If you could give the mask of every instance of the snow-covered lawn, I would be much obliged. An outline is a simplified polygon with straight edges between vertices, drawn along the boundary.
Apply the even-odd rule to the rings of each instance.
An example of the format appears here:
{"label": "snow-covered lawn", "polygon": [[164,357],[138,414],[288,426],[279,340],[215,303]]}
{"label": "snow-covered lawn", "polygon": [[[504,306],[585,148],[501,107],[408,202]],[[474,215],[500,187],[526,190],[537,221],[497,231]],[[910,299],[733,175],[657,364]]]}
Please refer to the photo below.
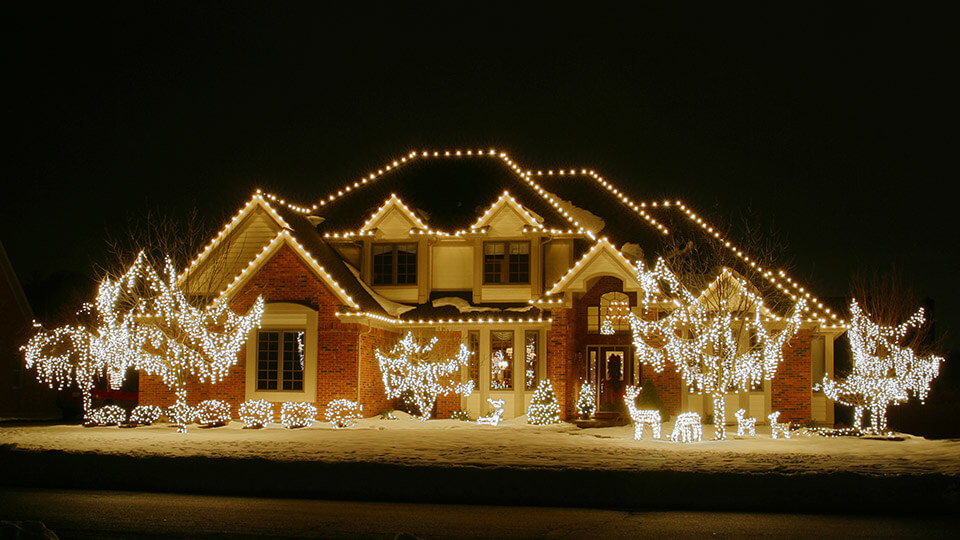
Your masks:
{"label": "snow-covered lawn", "polygon": [[[129,429],[110,427],[85,428],[72,425],[34,426],[0,426],[0,444],[14,443],[19,450],[61,450],[72,453],[88,452],[140,456],[198,456],[334,462],[364,462],[432,466],[453,466],[555,469],[764,473],[813,473],[852,472],[871,475],[928,474],[960,475],[960,440],[931,440],[905,435],[904,441],[892,441],[795,435],[791,440],[772,440],[767,426],[759,427],[757,437],[737,437],[735,425],[728,440],[685,444],[656,440],[633,441],[633,426],[581,429],[569,424],[539,427],[526,424],[522,417],[497,426],[485,426],[452,420],[433,420],[423,423],[398,413],[399,420],[364,419],[354,428],[335,430],[323,422],[308,428],[289,430],[275,424],[259,430],[245,429],[236,421],[220,428],[202,429],[193,425],[187,434],[179,434],[165,423]],[[706,426],[704,437],[712,435],[712,426]],[[664,424],[665,438],[673,426]]]}

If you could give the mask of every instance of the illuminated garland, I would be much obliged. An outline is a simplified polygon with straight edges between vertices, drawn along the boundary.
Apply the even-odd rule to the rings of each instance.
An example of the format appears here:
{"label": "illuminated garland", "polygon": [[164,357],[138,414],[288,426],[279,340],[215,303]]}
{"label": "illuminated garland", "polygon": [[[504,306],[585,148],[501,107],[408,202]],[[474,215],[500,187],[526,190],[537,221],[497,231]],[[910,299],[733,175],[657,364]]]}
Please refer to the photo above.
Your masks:
{"label": "illuminated garland", "polygon": [[206,400],[199,403],[195,410],[195,414],[196,422],[202,427],[216,427],[226,425],[232,419],[230,403],[218,400]]}
{"label": "illuminated garland", "polygon": [[645,426],[650,423],[654,439],[661,439],[661,416],[659,410],[641,410],[637,408],[635,401],[640,392],[641,387],[637,386],[627,386],[624,397],[625,402],[634,425],[634,440],[642,440]]}
{"label": "illuminated garland", "polygon": [[103,407],[98,408],[91,411],[83,425],[90,427],[97,426],[122,425],[126,420],[126,411],[120,407],[115,405],[108,405]]}
{"label": "illuminated garland", "polygon": [[468,396],[473,392],[474,382],[460,383],[452,378],[458,376],[461,368],[468,366],[470,352],[466,345],[460,344],[456,357],[439,360],[433,350],[439,339],[435,337],[425,344],[410,331],[386,355],[378,349],[374,352],[378,360],[386,395],[390,398],[410,397],[419,412],[418,417],[423,422],[430,418],[434,404],[439,395],[454,394]]}
{"label": "illuminated garland", "polygon": [[356,402],[344,399],[338,399],[330,402],[327,406],[326,414],[329,421],[334,429],[342,429],[355,426],[360,418],[362,418],[362,406]]}
{"label": "illuminated garland", "polygon": [[488,398],[487,400],[493,409],[492,415],[478,417],[477,423],[483,425],[490,425],[497,426],[502,420],[505,402],[503,399],[498,399]]}
{"label": "illuminated garland", "polygon": [[316,419],[317,413],[317,409],[313,404],[305,402],[284,402],[281,407],[281,424],[290,429],[310,427]]}
{"label": "illuminated garland", "polygon": [[923,402],[927,397],[932,380],[938,376],[940,365],[945,359],[937,355],[919,356],[910,348],[902,346],[902,342],[910,331],[922,327],[926,320],[922,307],[905,322],[897,326],[882,326],[873,322],[854,299],[851,303],[851,319],[848,334],[853,357],[853,370],[847,377],[838,381],[831,380],[828,373],[823,380],[823,391],[829,398],[855,408],[854,429],[863,429],[863,413],[868,410],[871,415],[871,433],[887,433],[887,411],[889,407],[906,401],[912,393]]}
{"label": "illuminated garland", "polygon": [[596,392],[593,384],[586,381],[582,381],[577,402],[577,408],[581,415],[582,416],[587,418],[591,417],[597,412],[596,397]]}
{"label": "illuminated garland", "polygon": [[777,411],[767,416],[771,427],[771,437],[774,439],[790,439],[791,437],[790,427],[791,423],[789,422],[779,422],[778,419],[781,412]]}
{"label": "illuminated garland", "polygon": [[538,387],[532,396],[530,405],[527,414],[529,423],[533,425],[541,425],[556,424],[561,422],[560,413],[560,408],[558,403],[550,380],[546,378]]}
{"label": "illuminated garland", "polygon": [[[643,310],[662,310],[665,303],[674,307],[666,315],[652,321],[629,313],[637,359],[660,373],[668,363],[674,366],[686,384],[696,393],[709,395],[713,398],[715,439],[725,439],[725,394],[732,391],[749,391],[774,376],[783,356],[783,348],[798,330],[806,300],[802,298],[797,301],[783,329],[778,332],[767,331],[762,315],[768,312],[761,297],[753,292],[749,284],[728,269],[722,269],[719,276],[700,294],[690,293],[661,257],[653,269],[647,270],[640,264],[638,278],[644,293],[641,299]],[[767,318],[782,319],[768,314]]]}
{"label": "illuminated garland", "polygon": [[756,436],[756,424],[757,420],[755,417],[745,418],[746,410],[741,408],[735,414],[735,418],[737,419],[738,425],[737,436],[743,436],[747,435]]}
{"label": "illuminated garland", "polygon": [[129,419],[129,423],[139,425],[150,425],[158,421],[163,412],[160,407],[153,405],[137,405],[131,412]]}
{"label": "illuminated garland", "polygon": [[696,411],[679,414],[675,422],[674,428],[670,436],[670,441],[683,443],[694,442],[700,442],[702,439],[702,430],[701,417]]}
{"label": "illuminated garland", "polygon": [[257,400],[248,400],[243,402],[239,407],[238,414],[241,421],[244,422],[246,428],[261,428],[272,422],[274,418],[274,405],[262,398]]}

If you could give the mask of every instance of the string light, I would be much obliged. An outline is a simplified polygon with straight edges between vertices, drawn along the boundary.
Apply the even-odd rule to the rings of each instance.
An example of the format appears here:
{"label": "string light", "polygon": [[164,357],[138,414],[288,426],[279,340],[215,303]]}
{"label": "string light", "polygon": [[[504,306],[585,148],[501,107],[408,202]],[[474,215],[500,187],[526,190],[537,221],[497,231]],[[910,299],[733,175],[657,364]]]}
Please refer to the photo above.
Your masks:
{"label": "string light", "polygon": [[757,419],[754,417],[749,418],[745,417],[746,413],[745,409],[742,408],[735,412],[735,418],[737,419],[738,425],[737,435],[741,437],[747,435],[756,436],[756,425]]}
{"label": "string light", "polygon": [[624,398],[625,402],[634,425],[634,440],[641,440],[643,437],[645,424],[650,424],[653,434],[654,439],[661,439],[661,416],[659,410],[641,410],[637,408],[635,401],[642,387],[630,385],[626,387]]}
{"label": "string light", "polygon": [[593,383],[586,381],[581,381],[577,404],[577,408],[581,415],[586,418],[590,418],[597,412],[596,397],[596,393]]}
{"label": "string light", "polygon": [[498,399],[488,398],[487,400],[492,408],[492,413],[488,416],[479,416],[476,423],[483,425],[490,425],[497,426],[503,419],[505,401],[502,399]]}
{"label": "string light", "polygon": [[853,359],[853,370],[847,377],[838,381],[831,380],[828,373],[823,380],[823,391],[829,398],[854,408],[854,429],[863,430],[863,413],[868,410],[871,415],[870,432],[881,434],[887,432],[887,411],[889,407],[906,401],[912,393],[923,402],[927,397],[932,380],[938,376],[943,358],[937,355],[919,356],[910,348],[902,344],[908,333],[923,326],[926,320],[923,307],[902,324],[895,326],[882,326],[873,322],[854,299],[851,303],[851,319],[848,333]]}
{"label": "string light", "polygon": [[231,406],[226,402],[218,400],[206,400],[199,403],[195,409],[195,418],[197,423],[202,427],[216,427],[226,425],[232,418]]}
{"label": "string light", "polygon": [[126,411],[122,408],[116,405],[108,405],[103,407],[97,408],[91,411],[83,425],[90,427],[97,426],[122,425],[126,420]]}
{"label": "string light", "polygon": [[281,407],[281,424],[290,429],[310,427],[316,419],[317,413],[317,408],[313,404],[305,402],[284,402]]}
{"label": "string light", "polygon": [[674,442],[680,442],[684,443],[695,442],[700,442],[702,439],[702,429],[701,418],[699,414],[695,412],[688,412],[679,414],[675,422],[674,428],[669,438]]}
{"label": "string light", "polygon": [[[726,437],[725,395],[731,391],[749,391],[774,376],[783,356],[783,348],[799,329],[805,300],[801,298],[797,301],[790,316],[784,319],[769,312],[760,296],[754,293],[747,282],[726,268],[699,295],[689,291],[669,268],[664,259],[660,257],[653,269],[648,270],[639,261],[638,279],[644,291],[640,302],[645,313],[671,304],[675,307],[664,316],[651,320],[629,314],[638,361],[651,366],[659,374],[670,362],[693,392],[710,395],[713,400],[715,438],[720,441]],[[779,332],[768,331],[763,319],[786,322]]]}
{"label": "string light", "polygon": [[326,414],[329,421],[334,429],[342,429],[354,426],[362,416],[362,406],[356,402],[344,399],[338,399],[330,402],[327,406]]}
{"label": "string light", "polygon": [[379,365],[386,394],[390,398],[409,397],[419,412],[416,416],[423,422],[431,417],[433,407],[438,396],[452,394],[468,396],[473,392],[474,382],[461,383],[452,378],[459,373],[461,368],[469,365],[470,350],[461,343],[454,358],[440,359],[434,348],[438,341],[436,336],[424,344],[424,339],[415,337],[413,332],[409,332],[386,354],[381,353],[379,347],[375,352]]}
{"label": "string light", "polygon": [[274,421],[274,405],[266,400],[262,399],[257,400],[248,400],[243,402],[240,406],[238,411],[240,420],[245,423],[245,428],[258,429],[263,427]]}
{"label": "string light", "polygon": [[768,415],[768,418],[771,429],[771,437],[774,439],[790,439],[791,437],[790,427],[791,423],[789,422],[779,422],[778,420],[780,413],[778,410]]}
{"label": "string light", "polygon": [[129,419],[129,423],[139,425],[150,425],[158,421],[163,412],[160,407],[153,405],[137,405],[131,412]]}
{"label": "string light", "polygon": [[560,413],[560,408],[550,380],[546,379],[538,386],[531,399],[531,402],[527,412],[528,422],[533,425],[543,425],[556,424],[561,422]]}
{"label": "string light", "polygon": [[172,406],[167,408],[166,415],[169,423],[176,428],[178,433],[187,433],[187,425],[193,422],[196,416],[195,410],[185,402],[179,401]]}

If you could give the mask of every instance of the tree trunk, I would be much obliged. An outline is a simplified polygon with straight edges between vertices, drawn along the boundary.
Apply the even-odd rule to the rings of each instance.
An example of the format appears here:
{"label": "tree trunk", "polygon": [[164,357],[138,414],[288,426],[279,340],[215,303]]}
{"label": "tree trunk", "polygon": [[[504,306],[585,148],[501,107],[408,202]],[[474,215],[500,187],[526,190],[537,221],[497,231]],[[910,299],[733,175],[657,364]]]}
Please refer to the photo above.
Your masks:
{"label": "tree trunk", "polygon": [[725,395],[722,393],[715,393],[713,396],[713,410],[715,434],[715,440],[723,440],[726,438],[725,429]]}

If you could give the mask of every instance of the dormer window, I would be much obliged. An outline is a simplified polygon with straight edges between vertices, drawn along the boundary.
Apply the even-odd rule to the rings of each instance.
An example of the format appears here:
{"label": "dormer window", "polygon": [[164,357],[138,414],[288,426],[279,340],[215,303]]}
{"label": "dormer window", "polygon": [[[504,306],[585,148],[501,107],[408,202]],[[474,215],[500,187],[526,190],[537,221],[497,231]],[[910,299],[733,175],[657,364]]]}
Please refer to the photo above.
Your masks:
{"label": "dormer window", "polygon": [[396,244],[372,244],[372,277],[374,285],[415,285],[417,281],[417,243],[398,243]]}
{"label": "dormer window", "polygon": [[530,282],[530,242],[485,242],[484,247],[484,284],[524,284]]}

